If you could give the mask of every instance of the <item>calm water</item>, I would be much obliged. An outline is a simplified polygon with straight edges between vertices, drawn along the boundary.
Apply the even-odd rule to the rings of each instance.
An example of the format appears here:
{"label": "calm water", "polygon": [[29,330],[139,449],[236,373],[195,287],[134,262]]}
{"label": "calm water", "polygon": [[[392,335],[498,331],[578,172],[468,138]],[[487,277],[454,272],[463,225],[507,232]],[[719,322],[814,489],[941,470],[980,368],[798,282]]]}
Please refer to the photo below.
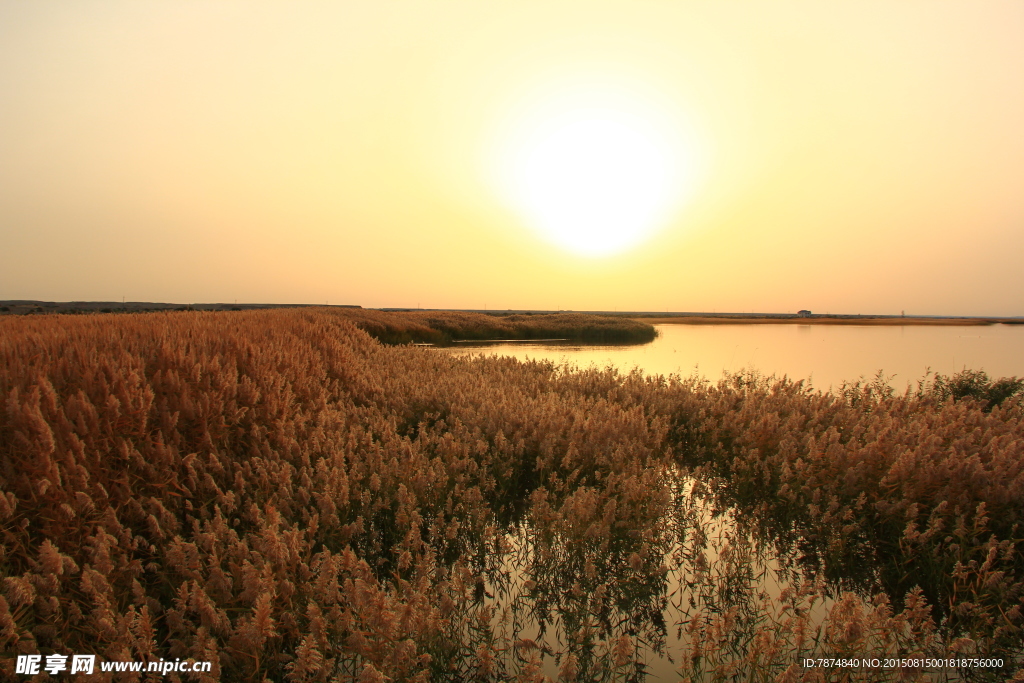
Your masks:
{"label": "calm water", "polygon": [[[754,368],[763,373],[808,380],[820,390],[862,377],[871,379],[881,370],[897,390],[923,377],[928,370],[948,375],[966,368],[986,371],[992,377],[1024,375],[1024,326],[888,326],[758,325],[658,325],[659,337],[649,344],[628,346],[592,346],[551,343],[501,343],[448,348],[439,351],[461,355],[482,353],[631,370],[636,367],[648,374],[699,374],[712,380],[724,372]],[[678,680],[686,636],[679,631],[699,609],[715,615],[734,610],[751,629],[745,640],[767,619],[759,607],[763,599],[777,600],[784,587],[796,587],[799,577],[786,569],[798,557],[781,558],[775,548],[762,546],[737,526],[736,510],[714,515],[708,503],[679,490],[674,514],[660,523],[664,574],[651,570],[638,587],[615,596],[615,609],[606,623],[616,625],[605,638],[621,633],[629,626],[640,643],[638,651],[652,682]],[[591,598],[603,580],[612,588],[625,585],[617,576],[632,576],[614,555],[567,542],[543,549],[536,531],[524,525],[508,537],[508,552],[490,559],[496,564],[487,588],[496,626],[503,623],[511,643],[523,638],[543,643],[552,652],[567,652],[566,626],[593,618]],[[819,624],[832,602],[828,600],[813,605],[812,621]],[[555,680],[559,665],[550,654],[544,657],[543,672]],[[580,569],[588,562],[605,570],[590,580]]]}
{"label": "calm water", "polygon": [[923,377],[928,369],[946,375],[965,369],[984,370],[992,377],[1024,376],[1024,325],[959,326],[883,326],[734,324],[730,325],[656,325],[660,337],[648,344],[628,346],[599,346],[505,343],[446,349],[448,353],[463,354],[487,353],[603,367],[610,365],[627,372],[637,366],[647,374],[698,374],[716,381],[723,372],[754,368],[764,374],[786,375],[791,378],[809,380],[817,388],[826,389],[846,381],[874,377],[880,369],[899,390]]}
{"label": "calm water", "polygon": [[[628,549],[601,551],[600,545],[558,540],[548,543],[528,525],[519,527],[507,537],[508,552],[490,558],[501,565],[487,583],[488,604],[493,610],[492,626],[508,643],[527,639],[550,649],[543,659],[543,674],[558,681],[559,663],[554,653],[579,652],[581,643],[570,645],[566,626],[572,624],[591,623],[594,632],[589,644],[600,654],[602,640],[606,643],[627,632],[638,642],[638,657],[645,665],[648,683],[677,681],[687,638],[683,631],[690,618],[735,610],[738,622],[750,622],[736,630],[748,638],[767,617],[759,607],[763,599],[778,600],[784,589],[798,586],[800,577],[782,568],[770,549],[760,545],[738,527],[734,513],[716,514],[704,499],[690,495],[690,486],[683,479],[677,491],[673,512],[658,522],[655,546],[664,545],[660,570],[657,559],[631,573],[621,562]],[[611,594],[611,609],[602,621],[597,619],[593,596],[605,588]],[[807,605],[814,624],[821,623],[834,601],[828,599]],[[588,562],[601,570],[588,577],[584,568]],[[661,615],[660,624],[651,618],[655,611]],[[732,654],[742,653],[745,648],[740,644]]]}

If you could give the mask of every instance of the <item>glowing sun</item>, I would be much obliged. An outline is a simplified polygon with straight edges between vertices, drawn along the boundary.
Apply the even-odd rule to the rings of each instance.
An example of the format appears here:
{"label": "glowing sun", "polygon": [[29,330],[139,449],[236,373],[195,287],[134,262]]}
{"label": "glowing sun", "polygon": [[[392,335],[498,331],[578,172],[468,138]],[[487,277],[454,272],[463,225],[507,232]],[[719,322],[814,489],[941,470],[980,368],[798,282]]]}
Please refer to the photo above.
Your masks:
{"label": "glowing sun", "polygon": [[682,135],[662,113],[646,103],[621,97],[597,97],[590,95],[551,100],[521,118],[507,137],[500,160],[499,183],[506,202],[533,228],[549,241],[570,251],[587,256],[608,256],[636,245],[665,224],[692,189],[693,164]]}

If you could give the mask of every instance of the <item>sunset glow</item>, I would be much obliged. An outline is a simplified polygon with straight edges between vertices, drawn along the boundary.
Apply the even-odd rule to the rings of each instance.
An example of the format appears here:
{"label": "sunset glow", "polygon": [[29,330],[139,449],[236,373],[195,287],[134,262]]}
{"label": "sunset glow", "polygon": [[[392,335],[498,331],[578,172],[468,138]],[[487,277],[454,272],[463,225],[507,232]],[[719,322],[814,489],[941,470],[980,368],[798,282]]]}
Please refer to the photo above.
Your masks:
{"label": "sunset glow", "polygon": [[1018,2],[752,3],[742,11],[723,3],[632,3],[610,0],[491,4],[463,0],[320,3],[176,2],[22,3],[0,0],[0,299],[197,302],[330,302],[379,307],[818,312],[1024,315],[1024,212],[1018,179],[1024,176],[1024,5]]}
{"label": "sunset glow", "polygon": [[631,248],[662,226],[692,191],[697,162],[694,150],[685,148],[680,136],[681,120],[673,123],[649,106],[618,93],[589,94],[550,102],[523,116],[504,142],[496,173],[502,196],[531,229],[538,231],[546,240],[570,252],[590,256],[607,256]]}
{"label": "sunset glow", "polygon": [[0,557],[0,673],[10,681],[89,676],[179,680],[190,669],[205,681],[417,682],[902,681],[1024,681],[1024,0],[541,1],[0,0]]}

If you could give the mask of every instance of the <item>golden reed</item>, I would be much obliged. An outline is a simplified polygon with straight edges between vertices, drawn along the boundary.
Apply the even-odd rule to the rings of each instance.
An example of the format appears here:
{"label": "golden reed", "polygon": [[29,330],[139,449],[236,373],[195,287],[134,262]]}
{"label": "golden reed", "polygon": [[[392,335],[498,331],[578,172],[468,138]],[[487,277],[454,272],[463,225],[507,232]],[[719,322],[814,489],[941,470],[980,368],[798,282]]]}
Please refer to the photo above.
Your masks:
{"label": "golden reed", "polygon": [[[901,396],[879,384],[855,384],[825,395],[786,380],[737,375],[716,383],[494,358],[457,358],[431,350],[381,344],[373,338],[471,338],[474,320],[458,314],[395,314],[294,309],[221,313],[10,317],[0,320],[0,653],[92,652],[109,659],[192,658],[215,662],[209,680],[366,681],[643,680],[649,657],[678,633],[677,673],[692,680],[837,680],[827,672],[798,664],[812,656],[1002,656],[1001,678],[1012,677],[1024,622],[1024,562],[1019,548],[1024,510],[1024,407],[1013,391],[995,404],[928,386]],[[750,588],[756,546],[804,558],[790,587],[775,595]],[[502,322],[519,337],[597,323],[581,320]],[[734,517],[736,533],[713,549],[703,518],[720,509]],[[928,674],[909,665],[888,671],[847,670],[849,680],[914,680]],[[13,656],[0,659],[0,670],[13,676]]]}

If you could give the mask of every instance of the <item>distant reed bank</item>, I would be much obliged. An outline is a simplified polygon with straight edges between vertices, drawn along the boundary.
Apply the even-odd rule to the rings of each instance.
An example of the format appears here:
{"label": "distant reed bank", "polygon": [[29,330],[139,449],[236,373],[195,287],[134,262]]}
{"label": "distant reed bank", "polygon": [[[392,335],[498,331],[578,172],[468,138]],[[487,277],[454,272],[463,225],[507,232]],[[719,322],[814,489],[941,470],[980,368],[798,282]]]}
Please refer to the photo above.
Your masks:
{"label": "distant reed bank", "polygon": [[[1024,617],[1024,407],[1020,380],[970,373],[938,379],[902,395],[879,383],[855,383],[825,394],[791,381],[738,373],[717,383],[495,358],[457,358],[398,343],[490,335],[559,337],[579,323],[592,334],[635,330],[567,315],[537,320],[456,314],[284,309],[212,313],[6,317],[0,323],[0,671],[13,681],[15,654],[93,653],[106,660],[194,659],[214,662],[207,681],[644,681],[658,659],[684,681],[1007,680],[1019,670]],[[757,584],[752,569],[766,555],[787,569],[782,591]],[[713,537],[711,521],[729,519],[728,536]]]}
{"label": "distant reed bank", "polygon": [[506,315],[453,311],[414,311],[388,312],[369,309],[346,309],[337,313],[378,340],[388,344],[419,343],[449,344],[455,341],[560,339],[592,343],[642,343],[652,341],[658,333],[650,323],[624,318],[575,313]]}

